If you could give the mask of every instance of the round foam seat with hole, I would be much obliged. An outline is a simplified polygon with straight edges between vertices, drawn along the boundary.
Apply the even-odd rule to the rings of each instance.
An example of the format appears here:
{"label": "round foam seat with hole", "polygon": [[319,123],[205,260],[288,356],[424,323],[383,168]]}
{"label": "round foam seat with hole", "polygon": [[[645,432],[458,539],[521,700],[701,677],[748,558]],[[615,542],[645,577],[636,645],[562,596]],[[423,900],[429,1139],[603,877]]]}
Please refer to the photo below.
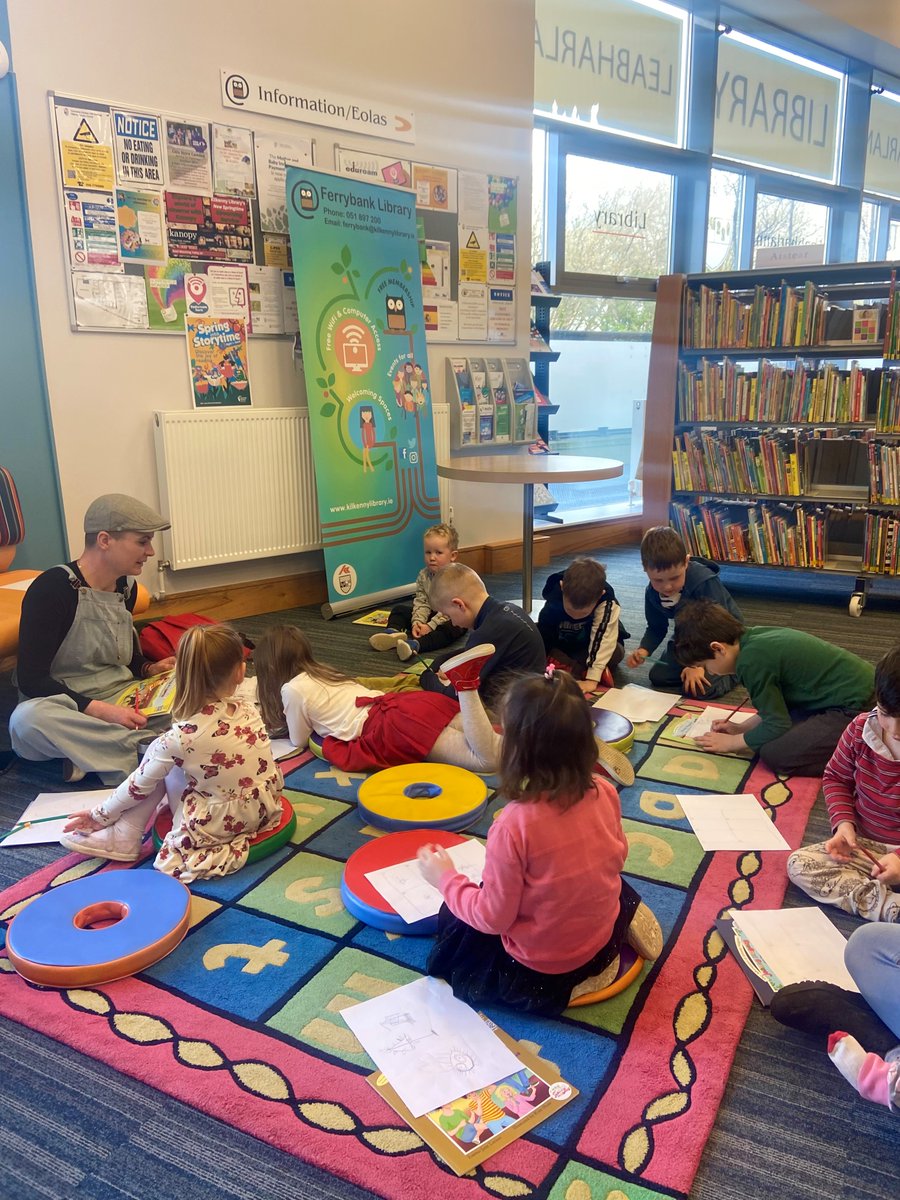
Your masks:
{"label": "round foam seat with hole", "polygon": [[607,710],[592,708],[591,713],[595,735],[601,740],[614,748],[627,755],[633,747],[634,741],[634,726],[632,722],[619,714]]}
{"label": "round foam seat with hole", "polygon": [[[280,798],[281,816],[279,824],[274,828],[258,834],[250,839],[247,863],[255,862],[275,852],[288,842],[296,829],[297,821],[296,814],[289,800],[283,794]],[[167,806],[156,818],[153,827],[153,838],[154,848],[158,851],[172,827],[172,812]]]}
{"label": "round foam seat with hole", "polygon": [[352,916],[370,926],[396,934],[428,936],[437,932],[438,914],[410,923],[399,915],[387,899],[378,891],[367,877],[367,873],[415,859],[418,850],[422,845],[435,844],[448,849],[468,840],[451,831],[417,828],[387,834],[373,839],[352,853],[345,864],[340,887],[342,900]]}
{"label": "round foam seat with hole", "polygon": [[462,768],[440,763],[398,765],[376,772],[361,783],[358,792],[358,808],[361,815],[374,826],[393,831],[413,829],[441,829],[455,831],[467,828],[477,821],[486,808],[488,789],[482,777]]}
{"label": "round foam seat with hole", "polygon": [[613,982],[598,991],[585,993],[570,1003],[568,1007],[581,1007],[601,1003],[618,995],[628,987],[639,975],[644,965],[644,959],[637,955],[627,944],[623,944],[620,953],[619,971]]}
{"label": "round foam seat with hole", "polygon": [[185,885],[173,877],[151,869],[141,870],[108,870],[61,885],[36,898],[16,915],[7,932],[7,952],[14,967],[25,979],[44,986],[75,987],[107,983],[133,975],[163,958],[179,944],[189,928],[191,894]]}

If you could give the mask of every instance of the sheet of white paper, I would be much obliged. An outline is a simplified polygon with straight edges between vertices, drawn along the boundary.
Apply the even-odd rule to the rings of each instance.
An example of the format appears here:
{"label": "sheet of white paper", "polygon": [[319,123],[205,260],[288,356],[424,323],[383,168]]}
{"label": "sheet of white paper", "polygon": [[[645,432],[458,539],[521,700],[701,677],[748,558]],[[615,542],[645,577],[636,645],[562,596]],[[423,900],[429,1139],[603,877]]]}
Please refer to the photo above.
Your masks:
{"label": "sheet of white paper", "polygon": [[271,739],[270,746],[273,757],[276,761],[280,761],[301,752],[298,747],[294,745],[290,738]]}
{"label": "sheet of white paper", "polygon": [[659,692],[633,684],[628,684],[622,689],[611,689],[595,702],[594,707],[615,712],[636,723],[659,721],[681,699],[680,695]]}
{"label": "sheet of white paper", "polygon": [[1,585],[4,589],[11,590],[15,590],[24,592],[28,590],[28,589],[35,580],[31,578],[29,579],[25,579],[6,584]]}
{"label": "sheet of white paper", "polygon": [[777,850],[788,851],[790,847],[754,795],[701,794],[676,796],[704,851],[731,850]]}
{"label": "sheet of white paper", "polygon": [[521,1068],[521,1063],[470,1007],[454,997],[451,988],[442,980],[424,977],[377,997],[343,1009],[341,1015],[370,1056],[415,1117],[422,1115],[470,1091],[488,1086]]}
{"label": "sheet of white paper", "polygon": [[820,980],[857,992],[857,987],[844,964],[846,940],[821,909],[814,906],[781,910],[733,910],[733,920],[783,986],[791,983]]}
{"label": "sheet of white paper", "polygon": [[[104,790],[49,793],[41,793],[27,806],[10,834],[0,840],[0,848],[25,845],[47,844],[57,842],[69,817],[76,812],[91,810],[110,796],[112,788]],[[32,823],[24,828],[26,822]]]}
{"label": "sheet of white paper", "polygon": [[[437,914],[441,906],[442,898],[441,892],[423,878],[415,859],[366,873],[366,877],[403,920],[412,923]],[[485,847],[480,842],[471,839],[450,848],[448,852],[458,870],[474,883],[481,884],[485,857]]]}
{"label": "sheet of white paper", "polygon": [[[677,737],[695,739],[710,731],[714,721],[730,719],[734,714],[733,709],[711,706],[679,723],[677,730]],[[742,717],[738,714],[735,719],[740,722]]]}

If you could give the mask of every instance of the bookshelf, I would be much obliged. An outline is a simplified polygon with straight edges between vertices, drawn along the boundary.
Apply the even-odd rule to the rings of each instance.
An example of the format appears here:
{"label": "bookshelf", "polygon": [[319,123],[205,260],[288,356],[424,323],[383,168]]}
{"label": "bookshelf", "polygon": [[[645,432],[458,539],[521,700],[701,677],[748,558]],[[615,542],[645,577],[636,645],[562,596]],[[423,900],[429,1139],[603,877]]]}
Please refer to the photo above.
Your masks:
{"label": "bookshelf", "polygon": [[559,305],[561,297],[551,292],[549,288],[550,274],[550,262],[541,262],[534,266],[532,274],[531,305],[533,312],[532,326],[539,338],[532,336],[530,354],[537,404],[537,436],[545,442],[549,441],[549,418],[557,412],[559,406],[549,402],[550,387],[549,382],[551,364],[559,359],[559,352],[550,348],[550,322],[552,310]]}
{"label": "bookshelf", "polygon": [[645,436],[644,513],[647,526],[672,522],[692,552],[734,566],[830,571],[856,577],[849,611],[861,615],[872,579],[900,576],[900,306],[891,263],[873,263],[660,278],[658,287],[648,385],[651,418]]}

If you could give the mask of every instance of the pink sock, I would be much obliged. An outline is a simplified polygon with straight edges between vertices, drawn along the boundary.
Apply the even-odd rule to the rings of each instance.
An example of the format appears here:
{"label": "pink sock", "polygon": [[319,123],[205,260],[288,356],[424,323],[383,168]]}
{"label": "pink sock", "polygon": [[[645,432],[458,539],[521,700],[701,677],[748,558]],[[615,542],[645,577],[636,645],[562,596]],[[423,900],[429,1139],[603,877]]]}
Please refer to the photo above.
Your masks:
{"label": "pink sock", "polygon": [[892,1076],[896,1073],[892,1070],[893,1064],[888,1064],[879,1056],[873,1053],[866,1053],[856,1039],[842,1031],[836,1031],[830,1035],[828,1042],[828,1055],[843,1076],[864,1098],[887,1107],[891,1108]]}

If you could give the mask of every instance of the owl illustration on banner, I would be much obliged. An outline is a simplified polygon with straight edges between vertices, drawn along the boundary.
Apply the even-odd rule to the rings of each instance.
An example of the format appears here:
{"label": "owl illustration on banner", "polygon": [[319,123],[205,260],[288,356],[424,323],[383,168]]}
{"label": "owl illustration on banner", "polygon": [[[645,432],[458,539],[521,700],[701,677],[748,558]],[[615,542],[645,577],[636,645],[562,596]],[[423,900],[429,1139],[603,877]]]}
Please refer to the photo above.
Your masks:
{"label": "owl illustration on banner", "polygon": [[387,329],[392,331],[403,332],[407,329],[404,298],[400,296],[390,296],[386,296]]}
{"label": "owl illustration on banner", "polygon": [[299,191],[300,205],[301,209],[307,210],[311,210],[315,208],[312,190],[307,186],[301,186]]}

